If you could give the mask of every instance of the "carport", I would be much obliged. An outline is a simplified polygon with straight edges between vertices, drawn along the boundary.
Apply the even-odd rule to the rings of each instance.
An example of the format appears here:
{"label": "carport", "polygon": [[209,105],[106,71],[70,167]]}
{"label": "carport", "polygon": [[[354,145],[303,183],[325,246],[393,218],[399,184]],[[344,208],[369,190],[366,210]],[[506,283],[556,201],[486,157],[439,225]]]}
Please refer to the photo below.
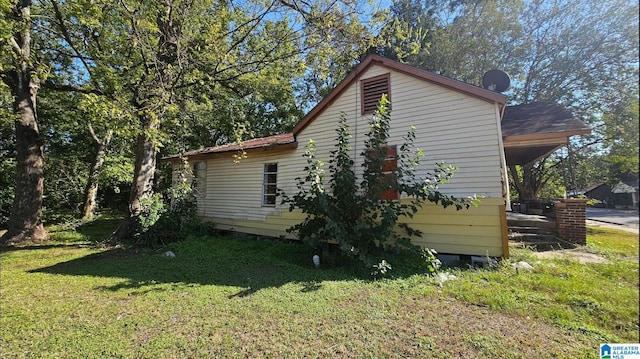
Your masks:
{"label": "carport", "polygon": [[589,134],[591,131],[590,127],[563,107],[551,102],[538,102],[527,104],[506,107],[501,124],[506,162],[507,166],[527,164],[551,153],[568,143],[570,136]]}
{"label": "carport", "polygon": [[[563,107],[555,103],[549,102],[532,103],[506,107],[501,124],[506,165],[510,167],[517,165],[525,165],[550,154],[563,146],[567,145],[571,136],[588,134],[592,131],[589,126]],[[549,205],[533,199],[529,199],[522,203],[514,203],[512,210],[516,212],[528,213],[535,206],[534,214],[542,214]]]}

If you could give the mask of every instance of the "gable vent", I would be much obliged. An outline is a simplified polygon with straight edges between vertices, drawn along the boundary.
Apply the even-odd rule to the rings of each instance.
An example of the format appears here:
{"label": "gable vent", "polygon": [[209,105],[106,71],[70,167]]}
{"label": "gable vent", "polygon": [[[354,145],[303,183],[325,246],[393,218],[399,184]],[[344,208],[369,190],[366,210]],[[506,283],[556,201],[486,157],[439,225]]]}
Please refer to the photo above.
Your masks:
{"label": "gable vent", "polygon": [[387,98],[391,104],[390,89],[390,77],[388,73],[384,75],[378,76],[372,78],[361,80],[361,107],[363,115],[374,113],[383,94],[387,94]]}

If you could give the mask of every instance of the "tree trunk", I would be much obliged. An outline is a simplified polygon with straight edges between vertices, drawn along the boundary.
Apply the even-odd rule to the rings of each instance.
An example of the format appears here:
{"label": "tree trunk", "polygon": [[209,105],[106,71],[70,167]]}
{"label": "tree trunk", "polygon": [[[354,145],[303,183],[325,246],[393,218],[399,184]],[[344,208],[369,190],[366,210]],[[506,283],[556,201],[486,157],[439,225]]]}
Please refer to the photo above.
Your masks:
{"label": "tree trunk", "polygon": [[96,136],[90,123],[88,125],[89,131],[94,140],[96,147],[96,154],[91,166],[85,191],[85,199],[82,213],[83,219],[87,220],[93,217],[96,206],[96,202],[98,190],[98,183],[100,170],[104,162],[104,157],[107,149],[110,143],[113,131],[109,130],[103,139],[101,140]]}
{"label": "tree trunk", "polygon": [[[142,210],[142,200],[152,197],[157,151],[157,137],[160,127],[160,120],[163,109],[170,99],[172,94],[173,74],[172,66],[181,67],[177,62],[177,41],[181,28],[181,22],[173,17],[176,13],[173,9],[174,4],[167,0],[163,13],[156,18],[159,33],[157,50],[150,57],[146,57],[144,48],[139,48],[144,58],[152,59],[152,61],[143,60],[146,72],[142,80],[133,86],[133,103],[136,108],[140,123],[140,133],[138,137],[134,174],[128,206],[125,215],[118,228],[110,238],[110,243],[118,242],[124,239],[130,239],[140,232],[140,217]],[[133,38],[140,36],[138,29],[134,29]],[[133,16],[131,21],[136,21]]]}
{"label": "tree trunk", "polygon": [[521,179],[518,175],[517,168],[513,165],[509,166],[514,184],[519,194],[519,200],[521,201],[534,199],[538,198],[542,185],[538,178],[542,174],[538,174],[534,169],[533,162],[531,162],[521,166],[523,175]]}
{"label": "tree trunk", "polygon": [[49,236],[45,230],[42,221],[42,203],[44,184],[43,168],[44,164],[43,149],[43,142],[39,133],[36,110],[36,96],[39,85],[38,79],[32,78],[27,74],[14,73],[16,77],[20,76],[14,88],[15,106],[20,116],[20,120],[15,122],[16,136],[16,166],[15,189],[13,207],[8,223],[8,231],[3,235],[1,242],[9,244],[31,241],[36,242],[42,242],[48,240]]}
{"label": "tree trunk", "polygon": [[10,40],[16,59],[13,70],[8,71],[3,74],[3,81],[10,87],[14,100],[14,109],[21,118],[15,122],[16,138],[16,169],[14,198],[12,210],[8,223],[8,230],[0,239],[0,243],[11,244],[25,242],[42,242],[48,240],[49,236],[42,223],[42,205],[44,184],[43,169],[44,164],[43,149],[43,142],[39,132],[36,108],[36,100],[40,82],[33,74],[28,61],[30,54],[31,37],[29,25],[31,1],[21,1],[16,4],[15,13],[19,15],[19,21],[26,23],[22,30],[14,35]]}
{"label": "tree trunk", "polygon": [[149,133],[157,132],[159,128],[159,121],[150,114],[143,112],[141,116],[142,131],[138,137],[134,175],[130,195],[129,204],[124,217],[118,228],[111,237],[110,241],[115,242],[132,238],[136,233],[140,223],[139,218],[142,210],[141,201],[150,197],[153,193],[153,185],[156,163],[156,157],[157,153],[155,144]]}

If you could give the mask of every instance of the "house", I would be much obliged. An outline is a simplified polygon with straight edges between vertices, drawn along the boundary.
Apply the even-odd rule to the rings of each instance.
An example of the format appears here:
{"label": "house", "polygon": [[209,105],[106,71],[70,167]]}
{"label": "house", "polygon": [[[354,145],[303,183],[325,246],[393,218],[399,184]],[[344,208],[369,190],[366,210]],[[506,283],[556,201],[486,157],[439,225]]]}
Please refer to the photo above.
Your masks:
{"label": "house", "polygon": [[[422,238],[415,238],[414,243],[434,249],[441,253],[486,256],[508,256],[506,211],[508,207],[507,162],[505,154],[501,120],[506,107],[506,97],[502,94],[457,81],[375,55],[369,55],[325,98],[304,117],[290,133],[198,150],[164,158],[173,162],[175,174],[180,171],[180,157],[187,159],[193,171],[192,183],[197,195],[199,216],[215,222],[218,228],[264,236],[296,238],[285,230],[305,218],[300,211],[289,212],[276,197],[276,187],[291,195],[296,193],[296,177],[303,177],[305,145],[311,140],[315,142],[318,158],[327,161],[334,146],[337,125],[342,113],[348,122],[356,174],[361,173],[360,159],[369,120],[382,93],[386,93],[390,101],[391,117],[389,145],[402,144],[402,139],[411,126],[415,126],[415,146],[426,152],[418,171],[424,173],[433,169],[435,162],[444,161],[459,168],[451,182],[440,187],[441,191],[459,197],[478,195],[482,200],[478,207],[458,211],[427,203],[411,220],[412,227],[423,232]],[[515,136],[512,141],[518,151],[529,142],[530,148],[541,143],[530,136]],[[560,131],[554,137],[565,138],[569,132]]]}
{"label": "house", "polygon": [[600,183],[595,185],[591,186],[580,191],[580,194],[584,194],[587,198],[591,199],[595,199],[601,202],[593,205],[595,207],[606,208],[610,207],[613,208],[615,203],[614,200],[614,195],[611,187],[606,183]]}
{"label": "house", "polygon": [[600,183],[589,187],[581,191],[587,198],[600,200],[602,202],[593,206],[597,207],[619,208],[621,209],[638,208],[638,200],[639,194],[638,187],[638,179],[621,182],[612,187],[608,184],[604,183]]}

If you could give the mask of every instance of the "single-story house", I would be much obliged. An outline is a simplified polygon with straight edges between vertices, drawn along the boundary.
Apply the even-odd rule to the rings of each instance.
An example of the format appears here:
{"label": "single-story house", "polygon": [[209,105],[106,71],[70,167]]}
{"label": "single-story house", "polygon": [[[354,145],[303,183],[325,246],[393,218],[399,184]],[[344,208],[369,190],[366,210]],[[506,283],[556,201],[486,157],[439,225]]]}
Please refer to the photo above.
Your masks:
{"label": "single-story house", "polygon": [[[508,245],[506,211],[509,205],[507,168],[509,156],[520,162],[525,157],[527,147],[539,154],[562,145],[570,135],[582,133],[583,128],[570,130],[564,127],[542,126],[550,131],[540,136],[526,132],[542,130],[526,127],[521,134],[515,128],[509,138],[504,135],[502,122],[507,100],[502,94],[425,71],[375,55],[369,55],[288,133],[231,144],[196,150],[164,158],[173,162],[175,174],[181,170],[181,158],[187,158],[193,174],[191,181],[197,194],[198,215],[215,223],[218,228],[263,236],[296,238],[285,230],[305,218],[300,211],[290,212],[276,197],[276,187],[291,195],[296,193],[296,177],[303,177],[305,145],[311,140],[315,142],[318,158],[327,162],[331,151],[335,149],[336,129],[341,116],[345,116],[348,122],[356,174],[361,173],[360,158],[370,118],[382,93],[386,93],[390,101],[391,117],[389,145],[403,144],[402,138],[412,126],[416,127],[414,145],[426,153],[417,172],[424,173],[433,169],[436,162],[444,161],[459,168],[451,182],[440,187],[442,192],[460,197],[477,195],[482,198],[478,207],[458,211],[428,203],[410,220],[413,227],[423,232],[423,237],[414,239],[414,243],[434,249],[441,253],[484,256],[508,257]],[[508,145],[512,146],[513,152],[507,152]],[[246,159],[237,156],[246,152]]]}
{"label": "single-story house", "polygon": [[619,208],[637,208],[639,195],[638,179],[634,180],[629,180],[624,182],[620,182],[616,185],[612,187],[606,183],[600,183],[589,187],[580,192],[588,198],[598,200],[602,202],[594,206],[598,207]]}

